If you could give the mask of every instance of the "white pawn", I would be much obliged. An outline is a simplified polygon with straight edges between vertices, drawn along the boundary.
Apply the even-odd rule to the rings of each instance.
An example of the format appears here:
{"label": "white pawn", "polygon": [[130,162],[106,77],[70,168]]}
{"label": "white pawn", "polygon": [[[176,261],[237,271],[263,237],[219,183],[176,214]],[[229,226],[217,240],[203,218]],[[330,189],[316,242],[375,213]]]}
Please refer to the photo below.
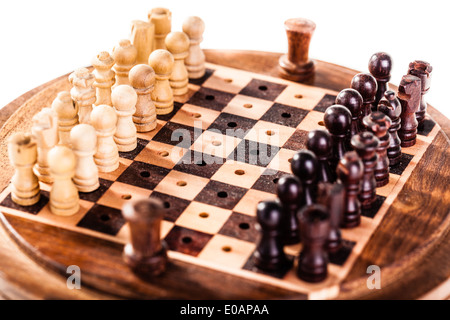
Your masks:
{"label": "white pawn", "polygon": [[22,133],[16,133],[9,139],[8,150],[10,162],[16,169],[11,181],[12,192],[11,193],[12,200],[16,203],[22,206],[31,206],[38,202],[40,198],[40,188],[38,178],[33,172],[33,167],[37,160],[37,148],[36,143],[31,135]]}
{"label": "white pawn", "polygon": [[187,35],[183,32],[172,32],[167,35],[165,42],[168,51],[173,54],[174,60],[174,64],[173,71],[169,79],[170,84],[173,91],[173,96],[178,96],[186,94],[188,91],[188,72],[186,68],[184,60],[185,60],[189,53],[189,39]]}
{"label": "white pawn", "polygon": [[93,59],[92,64],[95,69],[93,72],[95,79],[94,85],[96,88],[96,101],[95,106],[105,104],[111,106],[111,88],[115,82],[115,71],[111,70],[115,62],[108,52],[102,52]]}
{"label": "white pawn", "polygon": [[156,80],[154,89],[151,95],[153,101],[156,107],[156,111],[157,115],[163,115],[171,113],[174,105],[173,94],[169,81],[169,79],[173,71],[174,59],[172,55],[169,51],[163,49],[159,49],[152,52],[149,58],[149,64],[153,69],[156,75],[155,76]]}
{"label": "white pawn", "polygon": [[202,42],[203,38],[202,39],[205,28],[205,25],[202,19],[195,16],[191,16],[186,19],[183,23],[183,32],[187,34],[190,40],[189,54],[185,61],[185,64],[189,73],[189,78],[193,79],[197,79],[203,77],[205,73],[205,56],[203,52],[200,47],[200,43]]}
{"label": "white pawn", "polygon": [[96,152],[97,146],[97,136],[94,127],[88,124],[79,124],[72,129],[70,133],[70,139],[73,151],[77,159],[77,162],[75,170],[75,175],[73,179],[75,185],[80,192],[86,192],[84,193],[92,192],[98,189],[100,185],[99,182],[98,169],[94,161],[93,157]]}
{"label": "white pawn", "polygon": [[50,166],[50,170],[54,181],[50,193],[50,209],[53,214],[60,216],[70,216],[78,213],[80,207],[78,191],[73,182],[72,179],[75,173],[76,159],[72,150],[65,146],[58,145],[48,152],[48,161]]}
{"label": "white pawn", "polygon": [[85,123],[89,124],[90,118],[90,114],[92,110],[92,106],[96,101],[96,91],[93,85],[95,78],[93,74],[89,72],[89,70],[85,68],[80,68],[75,71],[69,76],[69,81],[73,86],[70,92],[73,100],[75,101],[78,106],[79,123]]}
{"label": "white pawn", "polygon": [[49,108],[44,108],[32,118],[32,135],[37,139],[38,157],[37,163],[34,168],[34,171],[40,181],[47,183],[52,183],[53,181],[51,177],[47,157],[48,153],[58,142],[59,137],[58,134],[58,121],[57,116],[53,110]]}
{"label": "white pawn", "polygon": [[113,108],[107,105],[100,105],[95,107],[91,114],[91,124],[96,130],[98,142],[97,145],[97,151],[94,156],[94,160],[100,172],[110,172],[116,170],[119,166],[119,154],[118,148],[113,138],[113,136],[116,130],[117,116]]}
{"label": "white pawn", "polygon": [[132,116],[136,111],[136,105],[138,97],[133,87],[126,85],[120,85],[113,90],[111,98],[115,110],[118,117],[116,129],[114,136],[114,139],[120,152],[128,152],[134,150],[137,146],[137,133],[136,126],[134,125]]}
{"label": "white pawn", "polygon": [[58,126],[59,140],[59,144],[62,145],[70,146],[70,131],[74,126],[78,124],[78,106],[73,100],[69,92],[64,91],[59,93],[56,98],[53,102],[51,108],[56,114],[58,118]]}
{"label": "white pawn", "polygon": [[157,125],[156,108],[151,96],[154,89],[155,81],[155,72],[149,65],[143,64],[135,66],[130,72],[129,77],[130,82],[139,97],[136,104],[136,111],[133,117],[133,121],[138,132],[148,132],[154,130]]}
{"label": "white pawn", "polygon": [[119,42],[118,46],[114,47],[112,55],[114,60],[115,60],[114,71],[116,75],[116,81],[115,86],[124,85],[129,85],[129,72],[136,62],[138,52],[135,46],[131,44],[130,40],[124,39]]}

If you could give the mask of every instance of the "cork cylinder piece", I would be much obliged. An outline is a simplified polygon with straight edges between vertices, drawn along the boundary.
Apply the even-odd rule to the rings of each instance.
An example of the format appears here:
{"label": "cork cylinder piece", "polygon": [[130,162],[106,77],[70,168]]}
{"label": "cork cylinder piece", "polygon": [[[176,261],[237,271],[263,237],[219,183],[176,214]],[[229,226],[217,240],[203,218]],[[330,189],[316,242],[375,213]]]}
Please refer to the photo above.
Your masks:
{"label": "cork cylinder piece", "polygon": [[311,79],[314,74],[315,64],[313,60],[309,59],[309,50],[310,42],[316,27],[315,23],[307,19],[301,18],[294,18],[292,19],[288,19],[285,23],[285,27],[288,40],[288,53],[280,57],[279,63],[281,76],[286,79],[299,82],[306,82]]}

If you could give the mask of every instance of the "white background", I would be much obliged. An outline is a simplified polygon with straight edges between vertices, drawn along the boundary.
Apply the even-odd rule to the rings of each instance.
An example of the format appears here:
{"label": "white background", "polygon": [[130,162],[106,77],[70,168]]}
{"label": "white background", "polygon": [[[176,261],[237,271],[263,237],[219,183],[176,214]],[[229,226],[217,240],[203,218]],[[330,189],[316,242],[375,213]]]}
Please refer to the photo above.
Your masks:
{"label": "white background", "polygon": [[348,0],[333,1],[269,0],[252,1],[246,0],[197,1],[193,0],[176,1],[96,0],[58,1],[54,0],[24,1],[0,1],[0,33],[1,37],[0,56],[0,107],[35,87],[82,66],[89,66],[92,59],[99,51],[109,50],[122,38],[128,38],[131,21],[135,19],[145,20],[150,9],[159,6],[168,7],[173,13],[173,30],[181,30],[182,21],[189,15],[198,15],[205,21],[206,27],[202,48],[233,49],[244,49],[281,52],[288,50],[283,22],[291,17],[306,17],[316,22],[317,28],[311,43],[310,56],[316,58],[366,72],[369,56],[378,51],[386,51],[392,56],[394,63],[391,82],[397,84],[405,73],[409,62],[418,59],[430,62],[434,68],[432,84],[426,100],[450,119],[450,109],[447,102],[450,90],[448,49],[450,26],[449,10],[444,1],[438,0],[419,1],[389,0],[354,1]]}

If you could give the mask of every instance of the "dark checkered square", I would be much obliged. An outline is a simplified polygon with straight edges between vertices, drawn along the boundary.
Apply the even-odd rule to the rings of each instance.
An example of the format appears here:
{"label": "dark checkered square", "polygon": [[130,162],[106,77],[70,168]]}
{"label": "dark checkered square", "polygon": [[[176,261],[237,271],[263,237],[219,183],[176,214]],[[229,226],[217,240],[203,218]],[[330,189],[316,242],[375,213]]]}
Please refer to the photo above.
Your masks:
{"label": "dark checkered square", "polygon": [[0,207],[1,206],[29,213],[35,215],[36,215],[48,204],[49,200],[49,192],[41,190],[41,193],[39,201],[35,204],[31,206],[21,206],[17,204],[12,200],[11,193],[7,195],[5,199],[0,203]]}
{"label": "dark checkered square", "polygon": [[373,204],[370,209],[362,209],[361,215],[370,218],[374,218],[377,213],[384,202],[386,198],[386,197],[378,195],[377,194],[375,202]]}
{"label": "dark checkered square", "polygon": [[115,236],[120,230],[126,222],[122,215],[120,210],[113,208],[95,204],[87,213],[83,218],[76,226]]}
{"label": "dark checkered square", "polygon": [[389,169],[391,173],[399,175],[401,175],[403,172],[407,167],[414,156],[408,154],[402,153],[400,157],[400,162],[394,166]]}
{"label": "dark checkered square", "polygon": [[197,256],[203,249],[212,237],[212,235],[189,229],[179,226],[174,226],[165,239],[167,243],[170,250],[179,252],[193,256]]}
{"label": "dark checkered square", "polygon": [[309,111],[277,103],[276,103],[261,117],[261,121],[262,120],[270,122],[289,127],[296,128],[302,121],[305,118]]}
{"label": "dark checkered square", "polygon": [[283,146],[283,148],[292,150],[297,151],[304,149],[306,149],[306,145],[308,137],[308,132],[303,130],[296,130],[294,133]]}
{"label": "dark checkered square", "polygon": [[427,119],[425,119],[423,124],[422,126],[418,128],[418,130],[417,134],[425,136],[429,136],[428,135],[433,129],[436,124],[433,120]]}
{"label": "dark checkered square", "polygon": [[195,93],[188,101],[187,103],[203,107],[217,111],[222,111],[234,97],[236,95],[231,93],[216,90],[208,88],[203,87]]}
{"label": "dark checkered square", "polygon": [[160,130],[155,136],[153,140],[187,149],[191,146],[196,139],[200,136],[203,131],[201,128],[195,128],[188,126],[171,122],[167,122]]}
{"label": "dark checkered square", "polygon": [[353,248],[356,244],[357,243],[352,241],[346,240],[342,240],[342,245],[341,249],[337,252],[333,254],[329,254],[329,259],[330,263],[337,264],[335,265],[343,266],[351,253]]}
{"label": "dark checkered square", "polygon": [[228,156],[228,160],[229,159],[263,167],[266,167],[272,160],[276,155],[280,149],[279,147],[253,141],[247,140],[242,140],[233,152],[233,153]]}
{"label": "dark checkered square", "polygon": [[174,108],[172,112],[168,114],[164,115],[157,115],[157,119],[165,121],[169,121],[181,108],[184,104],[180,103],[175,101],[174,104]]}
{"label": "dark checkered square", "polygon": [[175,222],[187,207],[190,203],[190,201],[179,198],[165,194],[154,191],[150,196],[150,198],[158,199],[163,202],[164,212],[164,219],[171,222]]}
{"label": "dark checkered square", "polygon": [[219,130],[223,135],[227,135],[240,138],[241,140],[246,135],[251,128],[258,122],[255,120],[228,113],[221,113],[217,119],[209,126],[208,130]]}
{"label": "dark checkered square", "polygon": [[259,234],[255,227],[255,217],[254,217],[234,212],[223,226],[219,233],[223,235],[254,243],[257,241]]}
{"label": "dark checkered square", "polygon": [[113,183],[113,181],[106,180],[101,178],[99,178],[100,187],[96,190],[92,192],[88,193],[85,193],[79,192],[79,196],[81,200],[86,200],[92,202],[97,202],[109,188]]}
{"label": "dark checkered square", "polygon": [[147,189],[153,190],[158,184],[171,170],[157,166],[138,161],[134,161],[119,177],[116,181]]}
{"label": "dark checkered square", "polygon": [[231,210],[235,207],[245,194],[247,191],[247,189],[231,185],[216,181],[210,181],[204,188],[197,196],[194,200],[200,202],[212,205]]}
{"label": "dark checkered square", "polygon": [[254,97],[267,100],[274,101],[281,93],[288,86],[258,79],[252,79],[247,85],[247,86],[240,91],[240,94]]}
{"label": "dark checkered square", "polygon": [[207,68],[205,70],[205,75],[204,73],[203,77],[196,79],[189,79],[189,83],[201,86],[205,81],[209,79],[214,72],[215,70]]}
{"label": "dark checkered square", "polygon": [[327,108],[335,104],[336,96],[327,94],[326,93],[319,103],[315,106],[313,110],[321,112],[325,112]]}
{"label": "dark checkered square", "polygon": [[144,149],[149,142],[150,141],[138,138],[137,141],[137,147],[133,150],[129,152],[119,152],[119,156],[122,158],[128,159],[130,160],[134,160],[137,155]]}
{"label": "dark checkered square", "polygon": [[195,175],[206,178],[211,178],[223,164],[226,160],[222,158],[207,154],[204,154],[193,150],[189,150],[178,163],[174,168],[174,170]]}
{"label": "dark checkered square", "polygon": [[254,272],[270,276],[275,278],[282,279],[283,279],[291,268],[294,260],[293,256],[288,255],[288,258],[290,262],[284,269],[276,271],[277,272],[269,272],[261,270],[256,268],[254,255],[252,255],[246,263],[243,268],[244,270],[248,270]]}
{"label": "dark checkered square", "polygon": [[266,169],[264,172],[255,183],[252,187],[252,189],[254,189],[270,193],[276,194],[277,184],[280,177],[288,175],[286,172],[279,171],[272,169]]}

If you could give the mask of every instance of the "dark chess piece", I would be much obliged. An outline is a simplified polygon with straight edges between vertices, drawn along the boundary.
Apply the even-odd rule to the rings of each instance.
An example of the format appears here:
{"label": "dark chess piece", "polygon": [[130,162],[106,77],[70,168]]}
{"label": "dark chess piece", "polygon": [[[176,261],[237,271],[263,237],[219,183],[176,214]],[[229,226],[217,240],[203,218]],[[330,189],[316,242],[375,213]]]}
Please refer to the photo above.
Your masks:
{"label": "dark chess piece", "polygon": [[352,137],[351,143],[354,149],[363,162],[364,166],[364,171],[359,198],[361,205],[363,209],[368,209],[372,206],[376,199],[376,182],[374,172],[375,167],[377,163],[378,156],[376,151],[380,143],[378,138],[371,132],[364,132]]}
{"label": "dark chess piece", "polygon": [[318,193],[317,202],[327,207],[330,217],[330,231],[325,246],[328,253],[331,256],[339,252],[342,246],[342,237],[340,227],[345,208],[345,187],[340,183],[319,183],[318,188]]}
{"label": "dark chess piece", "polygon": [[296,177],[290,175],[288,176],[284,176],[280,178],[277,184],[277,195],[280,201],[285,219],[285,227],[283,232],[284,238],[284,244],[287,245],[296,244],[300,242],[299,225],[298,227],[297,214],[301,206],[300,202],[303,196],[303,191],[301,183]]}
{"label": "dark chess piece", "polygon": [[371,114],[363,119],[363,121],[368,130],[374,134],[378,138],[380,142],[377,148],[378,159],[376,164],[374,173],[377,183],[377,187],[381,187],[386,185],[389,181],[389,159],[387,156],[387,149],[389,145],[390,135],[388,131],[391,125],[391,121],[384,113],[377,111]]}
{"label": "dark chess piece", "polygon": [[360,123],[361,116],[363,105],[363,99],[360,93],[354,89],[345,89],[340,92],[337,97],[335,103],[339,105],[342,105],[348,108],[352,115],[352,121],[350,133],[350,138],[355,135],[361,132]]}
{"label": "dark chess piece", "polygon": [[319,166],[318,161],[314,153],[308,150],[301,150],[293,156],[291,163],[291,169],[294,175],[299,179],[302,184],[303,190],[303,197],[300,203],[301,206],[314,204],[317,193],[317,178]]}
{"label": "dark chess piece", "polygon": [[387,150],[387,154],[389,159],[389,166],[392,167],[396,165],[400,162],[401,154],[401,141],[396,132],[400,129],[401,123],[400,117],[401,113],[401,105],[399,100],[398,100],[394,91],[387,90],[383,99],[381,99],[378,105],[378,111],[383,113],[390,118],[392,123],[389,129],[390,139],[389,145]]}
{"label": "dark chess piece", "polygon": [[374,54],[373,54],[369,61],[369,71],[376,80],[378,87],[374,103],[372,105],[372,111],[376,111],[379,101],[383,98],[385,91],[389,90],[388,83],[391,77],[392,61],[391,56],[384,52],[379,52]]}
{"label": "dark chess piece", "polygon": [[340,160],[348,150],[348,141],[352,120],[352,115],[349,110],[345,107],[341,105],[333,105],[328,108],[325,112],[324,117],[324,122],[326,127],[331,135],[332,141],[332,154],[330,159],[330,163],[331,169],[335,172],[337,166]]}
{"label": "dark chess piece", "polygon": [[294,18],[284,21],[285,28],[288,40],[288,52],[286,55],[282,55],[279,60],[279,72],[282,77],[291,81],[304,82],[308,83],[313,79],[315,68],[315,62],[309,58],[309,47],[311,39],[316,27],[315,23],[309,20],[302,18]]}
{"label": "dark chess piece", "polygon": [[260,232],[261,236],[254,255],[255,265],[258,269],[269,272],[276,272],[290,268],[292,262],[287,257],[284,252],[284,220],[281,205],[276,201],[263,201],[258,204],[256,217],[257,221],[256,229]]}
{"label": "dark chess piece", "polygon": [[305,281],[314,283],[322,281],[327,278],[328,270],[328,256],[325,247],[329,234],[330,226],[330,216],[325,206],[315,204],[317,205],[308,206],[299,212],[298,217],[299,221],[301,238],[303,245],[302,251],[299,256],[297,274],[299,278]]}
{"label": "dark chess piece", "polygon": [[431,82],[431,77],[433,68],[428,62],[416,60],[409,64],[408,74],[410,74],[419,77],[421,80],[421,97],[419,109],[416,113],[416,118],[418,122],[418,128],[422,130],[424,122],[427,108],[427,104],[425,98],[425,94],[429,91]]}
{"label": "dark chess piece", "polygon": [[378,87],[376,80],[372,75],[365,73],[359,73],[352,78],[351,84],[351,88],[357,90],[361,95],[363,99],[363,106],[360,121],[361,129],[364,128],[362,121],[363,118],[371,113],[372,110],[371,107],[375,100]]}
{"label": "dark chess piece", "polygon": [[402,109],[400,119],[401,117],[401,127],[398,133],[402,147],[411,147],[416,143],[416,139],[418,124],[416,117],[416,113],[419,109],[421,96],[421,79],[412,75],[403,76],[398,89],[398,98],[401,104]]}
{"label": "dark chess piece", "polygon": [[161,224],[164,214],[162,203],[155,199],[145,199],[131,202],[126,204],[122,210],[122,214],[129,224],[131,238],[131,242],[126,245],[124,249],[124,260],[135,273],[143,278],[155,276],[159,275],[165,271],[168,260],[167,255],[167,247],[164,241],[160,240],[160,232]]}
{"label": "dark chess piece", "polygon": [[339,180],[345,188],[345,207],[343,217],[341,224],[342,228],[353,228],[360,225],[361,217],[361,206],[358,198],[361,188],[361,182],[363,178],[364,170],[364,165],[361,159],[355,151],[352,151],[345,154],[344,158],[340,162],[337,169],[337,174]]}
{"label": "dark chess piece", "polygon": [[330,134],[324,130],[315,130],[309,132],[306,146],[308,150],[312,151],[316,155],[318,162],[319,167],[318,170],[318,181],[327,182],[334,182],[336,179],[335,171],[331,169],[329,162],[331,157],[332,146],[332,142]]}

